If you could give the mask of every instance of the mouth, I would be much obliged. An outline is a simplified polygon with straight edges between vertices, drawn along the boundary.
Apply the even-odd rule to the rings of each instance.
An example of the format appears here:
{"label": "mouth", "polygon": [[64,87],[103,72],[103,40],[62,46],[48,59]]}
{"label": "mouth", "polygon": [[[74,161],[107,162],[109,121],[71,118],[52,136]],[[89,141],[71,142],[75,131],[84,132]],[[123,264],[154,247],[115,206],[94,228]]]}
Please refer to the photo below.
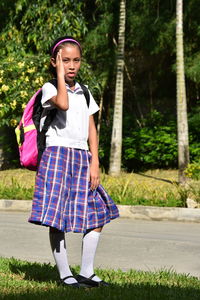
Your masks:
{"label": "mouth", "polygon": [[67,76],[71,78],[74,77],[75,77],[76,73],[75,75],[75,72],[70,72],[66,74],[68,75]]}

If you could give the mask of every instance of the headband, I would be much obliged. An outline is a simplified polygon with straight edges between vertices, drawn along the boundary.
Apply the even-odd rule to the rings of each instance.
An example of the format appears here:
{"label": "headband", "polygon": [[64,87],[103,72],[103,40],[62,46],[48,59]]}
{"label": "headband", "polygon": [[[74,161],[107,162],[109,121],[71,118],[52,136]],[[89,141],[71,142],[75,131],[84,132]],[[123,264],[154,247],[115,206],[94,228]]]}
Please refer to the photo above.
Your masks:
{"label": "headband", "polygon": [[52,53],[53,55],[55,50],[61,43],[66,42],[71,42],[76,43],[79,47],[81,50],[81,47],[79,43],[77,43],[79,42],[74,39],[68,38],[67,38],[65,39],[64,39],[60,41],[53,47]]}

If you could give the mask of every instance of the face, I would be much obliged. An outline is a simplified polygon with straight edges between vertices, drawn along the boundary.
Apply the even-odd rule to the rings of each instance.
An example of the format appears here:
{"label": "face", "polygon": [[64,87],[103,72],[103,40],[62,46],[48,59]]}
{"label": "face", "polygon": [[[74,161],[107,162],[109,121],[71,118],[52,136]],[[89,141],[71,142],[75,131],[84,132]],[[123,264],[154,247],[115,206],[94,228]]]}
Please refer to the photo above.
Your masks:
{"label": "face", "polygon": [[70,84],[70,83],[74,82],[74,80],[80,68],[81,62],[81,56],[79,48],[77,45],[67,44],[62,49],[62,50],[61,54],[64,68],[65,74],[65,78],[66,82]]}

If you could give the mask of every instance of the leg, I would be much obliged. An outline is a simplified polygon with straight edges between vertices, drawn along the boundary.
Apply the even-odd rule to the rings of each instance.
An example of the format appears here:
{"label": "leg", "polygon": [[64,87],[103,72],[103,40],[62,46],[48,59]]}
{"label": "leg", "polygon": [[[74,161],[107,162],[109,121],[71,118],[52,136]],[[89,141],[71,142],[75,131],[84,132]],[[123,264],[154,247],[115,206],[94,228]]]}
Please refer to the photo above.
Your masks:
{"label": "leg", "polygon": [[[61,279],[62,279],[69,276],[73,276],[70,269],[68,262],[67,254],[66,249],[66,245],[64,233],[54,228],[50,227],[49,234],[50,241],[51,247],[53,254],[59,273]],[[76,279],[73,277],[71,277],[64,280],[65,285],[66,284],[72,284],[77,283]]]}
{"label": "leg", "polygon": [[[94,274],[94,260],[97,247],[101,231],[102,231],[102,226],[101,228],[97,228],[93,230],[89,230],[84,234],[82,244],[82,260],[80,274],[81,275],[87,278],[88,278]],[[99,282],[102,280],[97,276],[96,275],[91,279],[98,282]]]}

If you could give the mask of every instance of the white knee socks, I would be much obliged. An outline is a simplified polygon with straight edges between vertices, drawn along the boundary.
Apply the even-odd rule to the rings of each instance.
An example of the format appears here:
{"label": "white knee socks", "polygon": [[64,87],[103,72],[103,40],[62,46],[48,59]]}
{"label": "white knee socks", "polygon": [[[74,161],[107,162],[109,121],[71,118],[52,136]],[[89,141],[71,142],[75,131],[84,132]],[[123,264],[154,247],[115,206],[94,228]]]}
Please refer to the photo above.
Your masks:
{"label": "white knee socks", "polygon": [[[73,276],[69,267],[66,249],[65,237],[63,232],[53,232],[50,230],[49,232],[50,242],[53,254],[61,279],[66,277],[69,276]],[[65,280],[66,285],[67,284],[76,283],[77,281],[73,278],[69,278]]]}
{"label": "white knee socks", "polygon": [[[100,235],[100,232],[99,232],[92,230],[83,237],[82,246],[82,260],[80,274],[81,275],[88,278],[92,275],[94,274],[94,260],[97,247]],[[92,280],[97,281],[101,281],[101,279],[97,276],[96,276],[92,278]]]}

